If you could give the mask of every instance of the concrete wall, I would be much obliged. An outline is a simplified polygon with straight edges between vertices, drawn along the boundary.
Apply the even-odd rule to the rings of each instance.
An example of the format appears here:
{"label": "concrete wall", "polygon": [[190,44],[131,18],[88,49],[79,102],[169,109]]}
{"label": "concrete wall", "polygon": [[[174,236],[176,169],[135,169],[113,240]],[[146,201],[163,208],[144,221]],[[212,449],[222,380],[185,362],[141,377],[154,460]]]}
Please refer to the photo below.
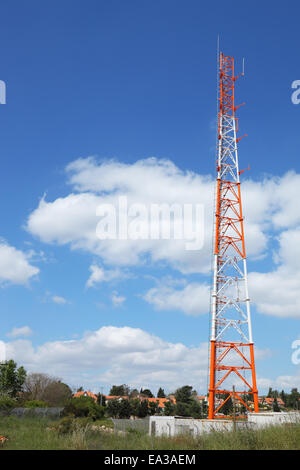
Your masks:
{"label": "concrete wall", "polygon": [[[204,433],[208,433],[214,431],[232,431],[234,428],[234,424],[232,420],[218,420],[198,419],[169,416],[151,416],[149,422],[149,435],[163,436],[175,436],[181,434],[187,434],[195,437]],[[287,423],[300,423],[300,412],[283,412],[279,413],[269,412],[264,413],[252,414],[248,414],[248,420],[236,422],[236,430],[249,429],[258,429],[273,425],[279,425]]]}
{"label": "concrete wall", "polygon": [[257,429],[262,428],[269,426],[300,422],[300,412],[262,412],[260,413],[252,413],[248,415],[248,422],[253,425],[253,427]]}
{"label": "concrete wall", "polygon": [[[170,436],[175,436],[181,434],[187,434],[195,437],[196,436],[213,431],[229,431],[233,430],[233,424],[232,420],[224,420],[220,421],[216,420],[186,418],[170,416],[151,416],[149,423],[149,435],[163,436],[161,435]],[[237,422],[236,425],[237,429],[241,429],[247,427],[247,422]]]}

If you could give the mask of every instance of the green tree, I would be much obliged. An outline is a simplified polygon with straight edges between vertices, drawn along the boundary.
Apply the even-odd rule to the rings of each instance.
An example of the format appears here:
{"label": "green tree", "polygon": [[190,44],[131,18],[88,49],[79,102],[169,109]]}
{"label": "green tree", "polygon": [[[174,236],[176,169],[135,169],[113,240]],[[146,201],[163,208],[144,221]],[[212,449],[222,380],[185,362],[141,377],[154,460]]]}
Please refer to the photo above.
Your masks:
{"label": "green tree", "polygon": [[113,418],[117,418],[119,417],[120,409],[120,404],[118,400],[114,399],[109,399],[111,400],[108,400],[107,408],[107,412],[109,416]]}
{"label": "green tree", "polygon": [[175,408],[174,404],[170,401],[167,401],[165,404],[164,411],[164,415],[167,416],[171,416],[175,414]]}
{"label": "green tree", "polygon": [[104,408],[95,403],[94,398],[81,396],[79,397],[71,398],[68,403],[65,407],[62,414],[64,416],[85,417],[91,418],[94,420],[102,418],[104,415]]}
{"label": "green tree", "polygon": [[[235,404],[239,406],[239,408],[240,414],[245,415],[247,411],[247,409],[245,405],[242,403],[240,402]],[[245,394],[247,393],[243,394],[242,399],[245,404],[249,406],[248,403],[248,396],[251,394]],[[251,402],[252,400],[252,395],[250,400]],[[237,403],[237,400],[236,401]]]}
{"label": "green tree", "polygon": [[157,393],[157,398],[166,398],[166,396],[164,391],[165,390],[160,387]]}
{"label": "green tree", "polygon": [[202,418],[207,418],[208,416],[208,403],[203,401],[201,403],[201,408]]}
{"label": "green tree", "polygon": [[16,399],[8,397],[0,397],[0,413],[9,413],[14,408],[18,407],[19,405]]}
{"label": "green tree", "polygon": [[175,414],[179,416],[188,417],[190,416],[190,404],[188,403],[181,402],[177,402],[175,406]]}
{"label": "green tree", "polygon": [[140,392],[136,389],[134,389],[130,391],[129,397],[130,399],[134,399],[138,397],[139,393]]}
{"label": "green tree", "polygon": [[221,413],[225,415],[227,415],[232,414],[233,410],[233,404],[231,396],[229,394],[229,398],[225,403],[225,401],[228,396],[227,394],[227,397],[224,398],[224,403],[220,410]]}
{"label": "green tree", "polygon": [[187,385],[177,389],[175,393],[176,402],[175,409],[175,414],[179,416],[186,416],[184,417],[190,416],[191,411],[190,408],[194,400],[192,396],[193,388],[194,387],[190,386]]}
{"label": "green tree", "polygon": [[159,409],[158,405],[155,401],[149,403],[149,409],[150,415],[156,415],[154,414],[158,413]]}
{"label": "green tree", "polygon": [[285,407],[286,406],[287,396],[285,392],[284,391],[283,389],[280,393],[280,397],[284,403]]}
{"label": "green tree", "polygon": [[191,404],[189,406],[189,416],[193,417],[194,418],[202,418],[202,409],[200,403],[195,400],[192,400]]}
{"label": "green tree", "polygon": [[26,379],[26,372],[23,366],[17,368],[17,364],[12,360],[10,360],[0,363],[0,396],[5,396],[9,397],[14,398],[22,391],[24,383]]}
{"label": "green tree", "polygon": [[100,393],[97,396],[97,403],[102,406],[105,406],[106,404],[106,396]]}
{"label": "green tree", "polygon": [[141,401],[138,414],[138,417],[142,418],[146,417],[149,413],[149,409],[148,402],[147,400],[142,400],[144,401]]}
{"label": "green tree", "polygon": [[298,392],[297,388],[293,388],[288,396],[287,401],[287,406],[294,409],[299,409],[300,402],[299,401],[300,397],[300,393]]}
{"label": "green tree", "polygon": [[131,418],[129,417],[133,414],[132,405],[132,401],[128,400],[129,399],[115,400],[113,399],[108,401],[107,410],[108,415],[114,418],[121,418],[119,419],[127,418]]}
{"label": "green tree", "polygon": [[128,396],[130,393],[130,389],[128,385],[124,384],[122,385],[113,385],[111,389],[109,394],[112,396]]}
{"label": "green tree", "polygon": [[141,389],[140,392],[140,394],[145,396],[149,398],[153,398],[154,396],[151,391],[150,389]]}
{"label": "green tree", "polygon": [[277,398],[279,397],[279,393],[278,390],[273,390],[270,386],[267,397],[270,398]]}
{"label": "green tree", "polygon": [[192,393],[193,387],[187,385],[177,389],[175,393],[176,403],[185,403],[187,404],[191,403],[192,397]]}
{"label": "green tree", "polygon": [[131,401],[130,399],[131,408],[131,412],[133,416],[139,416],[140,402],[140,400],[138,399],[132,399]]}
{"label": "green tree", "polygon": [[131,405],[129,400],[127,399],[123,399],[120,401],[119,410],[119,418],[130,418],[131,414]]}
{"label": "green tree", "polygon": [[273,411],[276,412],[280,412],[280,410],[277,400],[276,396],[274,399],[273,406]]}

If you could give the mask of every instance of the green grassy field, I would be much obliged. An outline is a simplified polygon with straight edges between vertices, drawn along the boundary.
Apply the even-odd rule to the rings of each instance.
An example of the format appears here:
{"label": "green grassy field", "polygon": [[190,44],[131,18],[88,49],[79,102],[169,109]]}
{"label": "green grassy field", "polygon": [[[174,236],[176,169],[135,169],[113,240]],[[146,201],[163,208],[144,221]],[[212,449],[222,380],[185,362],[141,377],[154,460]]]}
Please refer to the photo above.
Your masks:
{"label": "green grassy field", "polygon": [[269,428],[258,431],[247,431],[211,433],[194,439],[188,436],[178,436],[173,438],[161,437],[153,437],[137,432],[128,432],[121,434],[107,432],[93,426],[110,425],[108,420],[99,421],[95,423],[76,422],[71,430],[62,432],[58,429],[58,423],[46,419],[28,418],[21,419],[14,417],[7,418],[0,418],[0,435],[6,436],[8,440],[0,449],[5,450],[58,450],[62,449],[77,450],[186,450],[211,450],[215,449],[236,450],[243,449],[256,450],[287,449],[300,450],[300,425],[293,425]]}

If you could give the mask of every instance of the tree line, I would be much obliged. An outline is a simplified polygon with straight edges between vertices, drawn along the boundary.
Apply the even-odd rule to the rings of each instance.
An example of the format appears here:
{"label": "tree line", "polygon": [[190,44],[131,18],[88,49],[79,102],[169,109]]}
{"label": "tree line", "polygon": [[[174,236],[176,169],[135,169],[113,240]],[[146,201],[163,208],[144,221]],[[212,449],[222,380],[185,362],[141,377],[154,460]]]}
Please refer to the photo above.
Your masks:
{"label": "tree line", "polygon": [[[84,396],[74,398],[72,389],[60,380],[43,373],[27,373],[23,366],[19,367],[13,360],[0,363],[0,409],[16,407],[45,407],[52,406],[63,407],[65,414],[77,417],[89,417],[96,419],[103,417],[104,415],[117,418],[127,418],[134,416],[141,418],[159,413],[168,415],[191,416],[197,418],[205,417],[206,412],[205,405],[200,405],[196,398],[196,392],[193,387],[187,385],[177,389],[174,393],[176,404],[171,400],[165,401],[163,409],[159,407],[159,403],[147,400],[155,397],[151,390],[147,388],[138,390],[132,389],[127,385],[113,385],[110,390],[110,395],[123,398],[106,400],[106,396],[98,393],[96,403],[93,398]],[[157,393],[157,398],[167,398],[164,390],[161,386]],[[82,386],[77,391],[83,391]]]}
{"label": "tree line", "polygon": [[[131,398],[135,398],[138,396],[142,396],[150,398],[154,398],[155,397],[151,390],[146,388],[146,389],[141,388],[139,392],[137,388],[131,389],[129,385],[123,384],[121,385],[113,385],[110,390],[109,395],[112,396],[124,397],[125,396]],[[166,395],[163,388],[159,387],[157,394],[157,398],[166,398]],[[82,387],[81,388],[83,391]]]}
{"label": "tree line", "polygon": [[[161,410],[158,403],[154,401],[147,402],[147,398],[155,398],[150,389],[141,389],[139,393],[137,389],[132,390],[126,385],[117,386],[115,384],[110,391],[110,396],[127,397],[120,399],[109,399],[107,405],[107,414],[114,418],[128,418],[134,416],[141,418],[151,415],[161,413],[168,416],[173,415],[198,418],[203,418],[207,416],[207,404],[201,403],[197,400],[197,394],[193,387],[188,385],[179,388],[174,392],[175,404],[172,399],[164,402],[164,406]],[[167,398],[163,389],[160,386],[156,398]]]}
{"label": "tree line", "polygon": [[43,373],[33,373],[27,374],[26,370],[22,366],[17,368],[17,364],[12,360],[0,363],[0,404],[5,402],[13,404],[14,402],[16,406],[23,406],[27,407],[34,406],[44,407],[51,406],[55,406],[60,407],[65,405],[68,400],[72,397],[73,393],[70,387],[59,379]]}
{"label": "tree line", "polygon": [[[43,373],[27,373],[23,366],[19,367],[12,359],[4,362],[0,363],[0,409],[16,407],[63,407],[65,413],[70,415],[90,417],[96,419],[105,416],[116,418],[128,418],[132,416],[142,418],[148,415],[160,414],[199,418],[207,418],[207,404],[204,400],[199,402],[196,392],[192,386],[186,385],[177,389],[173,394],[175,401],[167,395],[162,387],[159,388],[156,397],[149,388],[142,389],[131,388],[125,384],[112,386],[109,395],[117,398],[107,400],[105,395],[98,393],[96,401],[90,397],[73,397],[73,391],[67,384],[56,378]],[[279,397],[283,401],[285,408],[300,410],[300,394],[295,387],[288,393],[270,388],[266,396],[273,399],[273,411],[280,411],[277,401]],[[224,406],[223,413],[228,414],[232,413],[232,402],[230,398]],[[152,398],[170,398],[164,402],[164,406],[160,407],[159,402],[148,400]],[[82,386],[76,391],[83,391]],[[247,398],[251,401],[251,395]]]}
{"label": "tree line", "polygon": [[299,410],[300,408],[300,393],[297,388],[292,388],[290,393],[288,393],[283,390],[279,391],[275,389],[274,391],[271,387],[270,387],[266,396],[268,398],[272,398],[274,399],[274,403],[277,403],[277,399],[280,398],[283,402],[285,407],[290,408],[295,410]]}

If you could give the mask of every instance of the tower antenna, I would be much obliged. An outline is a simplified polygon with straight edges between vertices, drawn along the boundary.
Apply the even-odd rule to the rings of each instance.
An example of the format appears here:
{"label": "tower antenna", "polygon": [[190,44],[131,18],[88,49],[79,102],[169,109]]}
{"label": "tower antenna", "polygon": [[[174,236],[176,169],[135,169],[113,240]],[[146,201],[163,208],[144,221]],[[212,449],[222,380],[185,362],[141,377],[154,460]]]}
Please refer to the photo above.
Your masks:
{"label": "tower antenna", "polygon": [[[214,419],[222,415],[222,407],[231,398],[237,400],[250,411],[258,412],[258,395],[257,391],[249,295],[248,290],[247,268],[240,184],[240,176],[237,145],[241,138],[237,138],[238,120],[235,114],[239,106],[235,107],[235,91],[234,58],[226,56],[221,53],[219,57],[217,153],[217,191],[215,205],[214,241],[213,252],[213,275],[211,299],[210,363],[209,384],[209,419]],[[249,406],[245,397],[250,395],[253,402],[253,409]]]}

